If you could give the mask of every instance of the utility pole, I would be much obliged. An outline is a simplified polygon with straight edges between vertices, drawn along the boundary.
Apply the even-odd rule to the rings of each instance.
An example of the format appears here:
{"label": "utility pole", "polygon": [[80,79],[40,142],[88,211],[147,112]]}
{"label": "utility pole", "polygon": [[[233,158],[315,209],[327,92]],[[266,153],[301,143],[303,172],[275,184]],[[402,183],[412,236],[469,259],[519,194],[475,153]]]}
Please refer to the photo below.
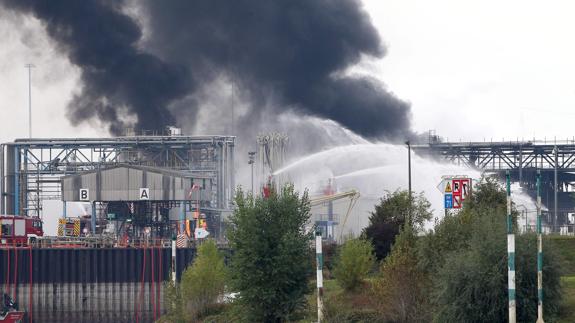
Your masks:
{"label": "utility pole", "polygon": [[235,124],[234,126],[235,120],[235,115],[234,96],[235,92],[234,87],[234,78],[232,75],[232,79],[231,90],[232,90],[231,97],[231,134],[232,136],[235,135]]}
{"label": "utility pole", "polygon": [[407,222],[410,227],[411,225],[411,215],[412,197],[411,176],[411,150],[410,141],[406,141],[405,144],[407,145],[408,149],[408,194],[409,198],[408,213],[408,217]]}
{"label": "utility pole", "polygon": [[28,92],[29,96],[28,105],[28,111],[29,131],[29,138],[33,137],[32,136],[32,121],[31,102],[31,69],[35,67],[33,64],[26,64],[25,66],[28,70]]}
{"label": "utility pole", "polygon": [[541,213],[541,173],[539,169],[537,172],[536,184],[537,196],[536,207],[537,205],[537,217],[536,221],[537,233],[537,244],[538,248],[537,261],[537,278],[538,300],[538,317],[536,323],[543,323],[543,275],[542,271],[543,263],[542,238]]}
{"label": "utility pole", "polygon": [[172,238],[172,246],[171,261],[172,281],[174,288],[176,285],[176,273],[177,275],[176,267],[177,263],[175,262],[177,261],[176,256],[177,255],[176,250],[177,245],[176,244],[176,237],[175,234]]}
{"label": "utility pole", "polygon": [[508,170],[506,173],[507,207],[507,238],[508,260],[508,301],[509,323],[516,323],[516,308],[515,265],[515,237],[513,233],[513,225],[511,210],[511,203],[510,174]]}
{"label": "utility pole", "polygon": [[248,153],[249,159],[248,164],[251,165],[251,189],[252,195],[255,195],[254,190],[254,172],[255,156],[256,152],[252,151],[251,151],[249,152]]}
{"label": "utility pole", "polygon": [[323,275],[322,271],[323,267],[322,241],[322,234],[320,230],[316,230],[316,261],[317,267],[316,271],[317,297],[317,307],[318,323],[321,323],[323,316]]}

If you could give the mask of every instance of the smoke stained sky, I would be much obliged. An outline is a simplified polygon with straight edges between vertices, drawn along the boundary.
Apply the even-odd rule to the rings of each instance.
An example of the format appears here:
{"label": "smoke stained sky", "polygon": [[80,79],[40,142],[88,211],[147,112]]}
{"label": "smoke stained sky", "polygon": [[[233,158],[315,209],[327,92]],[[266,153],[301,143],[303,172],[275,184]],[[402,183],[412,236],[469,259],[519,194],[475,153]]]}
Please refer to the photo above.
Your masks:
{"label": "smoke stained sky", "polygon": [[[451,139],[472,140],[531,137],[563,138],[572,136],[571,124],[575,121],[575,91],[572,86],[575,82],[575,48],[570,40],[575,30],[575,21],[568,16],[575,8],[570,1],[552,1],[541,4],[529,1],[511,1],[504,3],[492,0],[473,3],[444,0],[427,1],[407,0],[364,0],[366,8],[388,51],[383,59],[362,56],[359,66],[347,69],[350,74],[374,77],[384,81],[388,89],[412,105],[413,129],[420,132],[431,128]],[[2,11],[0,25],[2,40],[0,49],[0,111],[2,118],[0,137],[3,141],[26,136],[27,74],[23,65],[30,62],[36,64],[33,83],[35,134],[45,136],[74,136],[104,134],[101,123],[93,120],[74,128],[64,116],[66,104],[81,90],[81,73],[49,38],[37,19],[26,17],[5,18],[8,14]],[[150,44],[151,36],[141,44],[145,49]],[[168,54],[152,52],[161,56]]]}

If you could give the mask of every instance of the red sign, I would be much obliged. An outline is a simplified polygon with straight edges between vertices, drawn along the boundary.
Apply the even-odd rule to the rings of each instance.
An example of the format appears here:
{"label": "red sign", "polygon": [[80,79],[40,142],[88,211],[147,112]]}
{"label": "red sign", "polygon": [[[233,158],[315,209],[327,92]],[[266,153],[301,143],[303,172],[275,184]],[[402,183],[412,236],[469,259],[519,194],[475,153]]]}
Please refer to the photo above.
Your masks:
{"label": "red sign", "polygon": [[452,189],[453,201],[453,209],[459,209],[462,207],[464,200],[468,197],[471,190],[471,178],[463,178],[461,179],[452,179],[451,184]]}

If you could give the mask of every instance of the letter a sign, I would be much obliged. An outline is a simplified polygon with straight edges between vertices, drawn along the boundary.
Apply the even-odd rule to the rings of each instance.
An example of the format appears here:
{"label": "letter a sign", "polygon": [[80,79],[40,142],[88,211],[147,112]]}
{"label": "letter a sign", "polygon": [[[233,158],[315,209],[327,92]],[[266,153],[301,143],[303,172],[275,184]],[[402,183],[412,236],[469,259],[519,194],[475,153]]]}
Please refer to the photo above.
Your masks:
{"label": "letter a sign", "polygon": [[140,192],[139,199],[142,200],[149,200],[149,188],[140,188]]}

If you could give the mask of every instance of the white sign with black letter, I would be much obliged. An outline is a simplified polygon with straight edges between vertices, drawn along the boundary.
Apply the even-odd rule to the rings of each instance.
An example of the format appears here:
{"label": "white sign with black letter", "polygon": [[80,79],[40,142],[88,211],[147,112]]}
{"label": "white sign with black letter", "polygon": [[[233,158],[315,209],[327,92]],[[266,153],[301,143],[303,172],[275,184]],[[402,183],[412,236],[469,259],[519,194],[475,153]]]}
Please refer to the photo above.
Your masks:
{"label": "white sign with black letter", "polygon": [[149,200],[149,188],[140,188],[140,192],[139,199],[142,200]]}
{"label": "white sign with black letter", "polygon": [[80,189],[79,191],[80,201],[89,201],[89,189]]}

